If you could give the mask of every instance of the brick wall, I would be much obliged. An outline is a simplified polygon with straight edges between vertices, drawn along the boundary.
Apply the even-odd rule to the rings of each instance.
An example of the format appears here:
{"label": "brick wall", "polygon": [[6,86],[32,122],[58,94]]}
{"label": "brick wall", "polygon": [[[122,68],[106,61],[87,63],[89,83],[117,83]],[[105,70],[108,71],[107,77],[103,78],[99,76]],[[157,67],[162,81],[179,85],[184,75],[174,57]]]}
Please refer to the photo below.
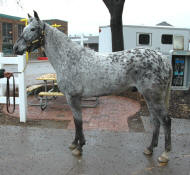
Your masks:
{"label": "brick wall", "polygon": [[56,19],[52,19],[50,20],[46,20],[44,21],[51,25],[55,24],[60,25],[62,25],[56,29],[60,29],[58,30],[63,31],[67,36],[68,34],[68,22]]}

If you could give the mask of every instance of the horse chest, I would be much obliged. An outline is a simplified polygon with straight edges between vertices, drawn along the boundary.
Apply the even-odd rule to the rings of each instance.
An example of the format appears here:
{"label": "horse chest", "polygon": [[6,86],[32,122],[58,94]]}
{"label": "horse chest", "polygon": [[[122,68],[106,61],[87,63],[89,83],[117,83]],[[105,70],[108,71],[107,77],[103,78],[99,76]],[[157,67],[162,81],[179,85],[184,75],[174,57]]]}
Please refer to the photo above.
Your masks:
{"label": "horse chest", "polygon": [[82,86],[79,75],[75,76],[73,76],[75,75],[70,73],[64,72],[62,73],[58,73],[57,76],[57,80],[58,86],[60,91],[64,93],[67,93],[73,96],[77,94],[81,94],[82,92]]}

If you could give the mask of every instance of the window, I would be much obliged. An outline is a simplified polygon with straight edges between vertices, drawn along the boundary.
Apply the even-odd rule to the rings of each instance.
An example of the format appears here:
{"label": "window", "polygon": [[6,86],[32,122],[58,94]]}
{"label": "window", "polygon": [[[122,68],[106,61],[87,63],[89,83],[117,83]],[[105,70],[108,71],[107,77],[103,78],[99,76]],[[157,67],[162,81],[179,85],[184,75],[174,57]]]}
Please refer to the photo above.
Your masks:
{"label": "window", "polygon": [[176,50],[184,50],[184,36],[178,36],[174,35],[173,40],[173,49]]}
{"label": "window", "polygon": [[151,34],[149,33],[137,33],[137,45],[151,45]]}
{"label": "window", "polygon": [[165,34],[163,34],[161,39],[161,43],[164,44],[173,44],[173,35]]}
{"label": "window", "polygon": [[2,52],[3,52],[5,56],[9,55],[13,53],[13,45],[11,44],[3,44],[2,47]]}
{"label": "window", "polygon": [[24,28],[24,25],[18,24],[18,36],[19,38],[22,33]]}
{"label": "window", "polygon": [[13,35],[12,24],[8,23],[3,23],[2,27],[3,31],[3,37],[2,35],[3,41],[3,43],[9,44],[13,44]]}
{"label": "window", "polygon": [[2,36],[2,50],[5,55],[8,55],[13,53],[13,48],[12,50],[13,46],[13,33],[12,24],[10,23],[3,23],[2,26],[2,31],[3,29]]}

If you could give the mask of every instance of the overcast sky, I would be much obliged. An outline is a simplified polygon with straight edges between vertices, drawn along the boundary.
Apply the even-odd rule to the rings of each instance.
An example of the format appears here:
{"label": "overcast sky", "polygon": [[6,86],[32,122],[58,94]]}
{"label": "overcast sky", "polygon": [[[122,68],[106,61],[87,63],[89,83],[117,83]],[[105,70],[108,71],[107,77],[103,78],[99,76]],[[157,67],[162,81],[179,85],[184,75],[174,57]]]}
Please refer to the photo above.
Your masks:
{"label": "overcast sky", "polygon": [[[0,0],[0,13],[22,17],[27,17],[27,13],[33,14],[33,10],[37,11],[40,18],[43,19],[58,19],[68,21],[68,26],[69,34],[98,34],[99,26],[109,25],[110,20],[110,16],[108,11],[102,0],[38,0],[20,0],[20,3],[23,9],[18,6],[15,0]],[[178,1],[170,0],[125,0],[125,4],[123,14],[123,24],[148,25],[154,25],[163,21],[166,21],[171,24],[177,27],[183,27],[190,28],[190,0],[182,0]]]}

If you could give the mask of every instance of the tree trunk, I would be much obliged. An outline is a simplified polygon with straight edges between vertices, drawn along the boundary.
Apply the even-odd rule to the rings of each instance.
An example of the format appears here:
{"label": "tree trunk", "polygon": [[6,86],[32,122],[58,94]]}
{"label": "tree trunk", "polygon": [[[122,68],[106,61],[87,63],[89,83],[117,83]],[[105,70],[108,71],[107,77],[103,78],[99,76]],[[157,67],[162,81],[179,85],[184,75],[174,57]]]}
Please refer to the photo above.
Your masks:
{"label": "tree trunk", "polygon": [[122,17],[123,9],[125,1],[126,0],[103,0],[103,1],[107,7],[110,13],[111,18],[110,23],[112,38],[112,50],[113,52],[118,51],[124,50],[123,34]]}

